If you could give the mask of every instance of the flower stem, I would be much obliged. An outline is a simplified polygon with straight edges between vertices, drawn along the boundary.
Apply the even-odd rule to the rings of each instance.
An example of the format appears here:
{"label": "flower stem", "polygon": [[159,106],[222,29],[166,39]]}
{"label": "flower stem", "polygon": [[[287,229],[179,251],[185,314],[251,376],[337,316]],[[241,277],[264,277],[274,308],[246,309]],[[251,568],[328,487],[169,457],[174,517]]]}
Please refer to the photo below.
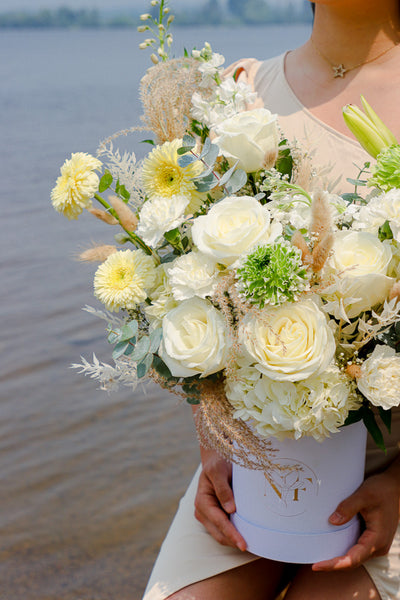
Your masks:
{"label": "flower stem", "polygon": [[145,243],[142,239],[133,232],[128,231],[122,224],[116,212],[99,194],[95,193],[94,196],[97,201],[111,214],[119,221],[119,223],[129,237],[131,242],[137,247],[142,249],[146,254],[152,256],[156,263],[160,265],[161,261],[157,253],[148,246]]}

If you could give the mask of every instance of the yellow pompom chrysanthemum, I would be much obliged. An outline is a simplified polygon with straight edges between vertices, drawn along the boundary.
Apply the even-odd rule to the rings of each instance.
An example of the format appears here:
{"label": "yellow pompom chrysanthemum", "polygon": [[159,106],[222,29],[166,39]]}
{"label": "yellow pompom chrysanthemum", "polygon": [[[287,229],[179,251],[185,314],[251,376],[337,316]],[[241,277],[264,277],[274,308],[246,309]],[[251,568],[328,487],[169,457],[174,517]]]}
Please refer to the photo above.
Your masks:
{"label": "yellow pompom chrysanthemum", "polygon": [[92,198],[98,189],[99,183],[99,177],[94,171],[102,167],[102,162],[89,154],[81,152],[71,154],[71,158],[64,163],[60,170],[62,174],[58,178],[56,184],[51,193],[51,198],[54,208],[69,219],[77,219],[82,212],[84,208],[89,209],[92,205]]}
{"label": "yellow pompom chrysanthemum", "polygon": [[150,198],[155,195],[169,198],[175,195],[189,196],[191,200],[188,207],[188,212],[195,212],[200,207],[203,196],[197,191],[192,178],[198,176],[204,168],[200,161],[195,161],[185,167],[181,167],[178,162],[179,155],[177,151],[182,145],[182,140],[175,140],[171,142],[166,142],[160,146],[156,146],[143,162],[142,177],[143,185],[146,193]]}
{"label": "yellow pompom chrysanthemum", "polygon": [[107,310],[118,312],[120,308],[130,309],[134,309],[136,305],[146,300],[148,291],[154,286],[156,277],[155,265],[153,258],[147,255],[141,250],[128,250],[117,252],[110,255],[106,261],[97,269],[94,280],[94,295],[106,306]]}

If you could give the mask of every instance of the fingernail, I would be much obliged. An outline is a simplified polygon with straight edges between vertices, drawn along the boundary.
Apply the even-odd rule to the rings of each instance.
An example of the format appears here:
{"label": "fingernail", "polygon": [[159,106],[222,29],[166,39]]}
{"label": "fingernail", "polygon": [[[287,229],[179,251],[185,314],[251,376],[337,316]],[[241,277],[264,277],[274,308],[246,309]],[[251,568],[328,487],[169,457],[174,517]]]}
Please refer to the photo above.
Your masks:
{"label": "fingernail", "polygon": [[223,505],[224,511],[230,514],[234,512],[235,512],[235,506],[234,502],[230,501]]}
{"label": "fingernail", "polygon": [[341,523],[345,522],[345,518],[342,514],[338,512],[334,512],[330,517],[329,519],[332,524],[341,524]]}
{"label": "fingernail", "polygon": [[238,542],[237,545],[238,549],[243,552],[245,552],[247,549],[247,547],[245,543],[243,542]]}

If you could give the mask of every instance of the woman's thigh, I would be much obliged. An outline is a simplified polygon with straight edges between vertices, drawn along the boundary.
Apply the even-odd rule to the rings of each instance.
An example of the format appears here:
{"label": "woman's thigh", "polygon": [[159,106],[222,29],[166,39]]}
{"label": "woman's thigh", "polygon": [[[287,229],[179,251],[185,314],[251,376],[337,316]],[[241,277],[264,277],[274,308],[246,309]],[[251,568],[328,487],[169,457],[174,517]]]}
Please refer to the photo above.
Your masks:
{"label": "woman's thigh", "polygon": [[340,597],[340,600],[381,600],[381,597],[371,578],[363,567],[352,570],[329,572],[313,572],[310,565],[300,568],[285,597],[285,600],[336,600]]}
{"label": "woman's thigh", "polygon": [[230,570],[188,586],[169,597],[168,600],[273,600],[281,588],[285,573],[285,566],[281,563],[260,559],[239,567]]}

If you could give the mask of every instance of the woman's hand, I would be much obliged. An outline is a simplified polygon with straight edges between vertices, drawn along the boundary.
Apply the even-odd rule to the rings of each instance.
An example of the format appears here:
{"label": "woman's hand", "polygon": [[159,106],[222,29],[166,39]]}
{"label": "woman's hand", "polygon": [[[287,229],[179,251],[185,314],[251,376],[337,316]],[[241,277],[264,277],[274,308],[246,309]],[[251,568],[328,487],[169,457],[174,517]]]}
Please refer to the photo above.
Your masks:
{"label": "woman's hand", "polygon": [[333,525],[343,525],[360,512],[365,522],[365,529],[355,545],[343,556],[314,564],[312,568],[316,571],[330,571],[356,568],[372,557],[381,556],[387,554],[392,543],[399,521],[400,477],[400,465],[394,465],[382,473],[367,478],[356,492],[339,504],[336,510],[329,519]]}
{"label": "woman's hand", "polygon": [[228,516],[235,511],[235,504],[231,484],[231,466],[214,451],[201,448],[201,455],[203,468],[199,480],[197,494],[195,500],[195,517],[204,525],[207,530],[220,544],[234,547],[246,551],[246,543],[230,521]]}

